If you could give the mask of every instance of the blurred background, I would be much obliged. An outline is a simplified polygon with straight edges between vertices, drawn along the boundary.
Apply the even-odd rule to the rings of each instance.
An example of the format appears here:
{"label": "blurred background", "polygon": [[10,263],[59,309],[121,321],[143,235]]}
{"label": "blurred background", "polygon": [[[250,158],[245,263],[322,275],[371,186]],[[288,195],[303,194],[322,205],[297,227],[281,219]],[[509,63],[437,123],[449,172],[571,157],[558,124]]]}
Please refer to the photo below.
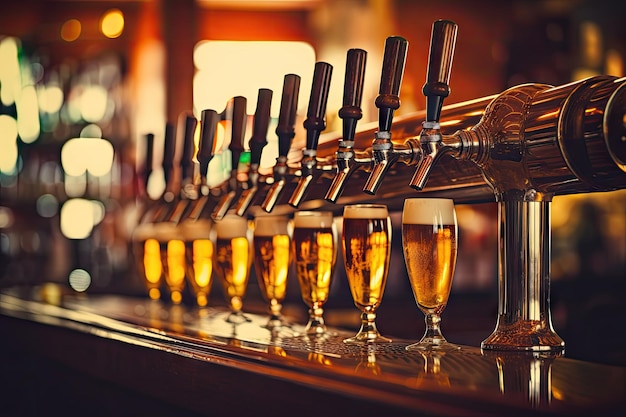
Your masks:
{"label": "blurred background", "polygon": [[[152,199],[161,195],[165,180],[159,165],[163,154],[165,126],[187,110],[199,118],[203,109],[223,110],[228,99],[239,94],[247,97],[248,115],[254,114],[258,87],[273,88],[272,118],[277,118],[283,75],[292,71],[302,77],[298,116],[304,119],[315,61],[326,61],[334,66],[327,116],[327,132],[340,132],[341,126],[337,113],[341,105],[346,50],[359,47],[368,51],[362,122],[375,121],[384,38],[398,34],[410,41],[397,116],[421,110],[431,28],[434,19],[455,20],[459,29],[447,105],[487,96],[522,83],[564,84],[600,73],[623,77],[626,60],[626,3],[601,0],[431,1],[409,0],[288,0],[260,1],[196,0],[24,0],[0,2],[0,283],[2,287],[40,285],[47,282],[66,284],[76,292],[121,294],[145,297],[145,290],[135,271],[129,243],[139,215],[140,182],[136,172],[144,162],[146,134],[154,134],[155,161],[146,192]],[[552,207],[552,313],[555,330],[567,341],[567,356],[610,363],[626,364],[626,339],[615,331],[623,326],[626,259],[626,192],[614,192],[555,197]],[[460,247],[453,292],[444,314],[445,334],[455,342],[477,345],[494,329],[497,312],[497,220],[495,203],[459,205]],[[395,232],[392,270],[380,312],[379,327],[383,333],[415,339],[423,333],[423,317],[415,305],[404,267],[400,237],[400,213],[391,213]],[[328,323],[354,329],[357,317],[339,264],[327,310]],[[218,185],[228,177],[230,159],[224,151],[211,160],[209,180]],[[293,278],[285,310],[302,321],[306,313]],[[270,170],[277,156],[277,140],[271,128],[260,166]],[[253,277],[245,306],[264,305]],[[299,121],[292,149],[303,148],[305,131]],[[219,289],[211,295],[209,304],[224,305]],[[598,338],[609,338],[609,348],[597,351]]]}

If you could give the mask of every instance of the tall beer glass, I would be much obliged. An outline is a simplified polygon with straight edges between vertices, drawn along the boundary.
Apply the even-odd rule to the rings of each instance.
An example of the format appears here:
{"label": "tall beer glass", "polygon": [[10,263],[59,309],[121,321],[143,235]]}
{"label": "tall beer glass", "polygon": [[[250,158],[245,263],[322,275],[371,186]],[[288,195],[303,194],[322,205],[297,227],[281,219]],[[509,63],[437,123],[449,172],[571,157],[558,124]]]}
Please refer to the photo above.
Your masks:
{"label": "tall beer glass", "polygon": [[285,216],[270,216],[260,215],[254,219],[254,235],[253,239],[255,272],[263,295],[269,303],[270,317],[266,327],[271,330],[281,327],[282,323],[281,313],[282,303],[286,295],[287,284],[291,259],[290,245],[291,241],[289,230],[289,219]]}
{"label": "tall beer glass", "polygon": [[459,346],[447,342],[440,330],[440,315],[447,303],[451,288],[456,262],[458,228],[453,200],[449,199],[421,198],[405,199],[402,217],[402,238],[405,263],[415,299],[420,310],[425,314],[426,330],[421,340],[417,343],[407,346],[406,350],[457,350]]}
{"label": "tall beer glass", "polygon": [[366,204],[345,206],[343,214],[342,249],[347,277],[354,302],[361,312],[361,327],[356,336],[344,340],[345,343],[369,343],[390,342],[391,340],[379,334],[375,323],[376,311],[381,302],[383,295],[389,270],[391,247],[391,223],[386,205]]}
{"label": "tall beer glass", "polygon": [[216,275],[218,276],[230,305],[231,313],[228,318],[228,322],[237,323],[248,321],[242,311],[244,297],[246,292],[253,255],[252,247],[248,235],[248,223],[247,219],[233,214],[229,214],[215,224],[216,241],[214,266]]}
{"label": "tall beer glass", "polygon": [[[171,223],[173,229],[174,227],[173,237],[166,240],[164,239],[160,242],[161,246],[161,256],[165,281],[170,293],[171,300],[173,304],[180,304],[182,301],[182,295],[185,285],[185,270],[186,266],[185,251],[185,245],[179,230]],[[165,228],[169,223],[164,222],[160,225]]]}
{"label": "tall beer glass", "polygon": [[187,220],[178,225],[184,239],[186,264],[185,268],[187,281],[190,283],[195,296],[198,307],[202,308],[207,306],[213,280],[213,267],[214,245],[210,237],[212,226],[211,220],[207,219],[200,219],[196,220]]}
{"label": "tall beer glass", "polygon": [[337,251],[336,236],[332,212],[326,211],[299,211],[294,214],[294,227],[292,243],[294,262],[303,300],[309,307],[309,319],[305,329],[307,335],[322,336],[326,334],[326,328],[323,317],[323,306],[328,299],[332,277],[333,277]]}
{"label": "tall beer glass", "polygon": [[142,223],[134,230],[133,237],[133,249],[134,257],[138,272],[145,286],[151,300],[159,300],[161,296],[161,287],[163,280],[163,265],[161,260],[160,243],[157,235],[158,231],[154,224],[150,223]]}

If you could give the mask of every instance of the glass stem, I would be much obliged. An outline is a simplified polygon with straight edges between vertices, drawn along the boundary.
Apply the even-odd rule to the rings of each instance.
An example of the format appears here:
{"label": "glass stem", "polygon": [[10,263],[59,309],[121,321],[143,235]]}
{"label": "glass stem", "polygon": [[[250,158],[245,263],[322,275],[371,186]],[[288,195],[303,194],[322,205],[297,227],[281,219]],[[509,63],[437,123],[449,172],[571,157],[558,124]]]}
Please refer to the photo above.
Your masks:
{"label": "glass stem", "polygon": [[378,332],[375,321],[376,317],[376,313],[372,312],[363,312],[361,315],[361,322],[362,320],[361,327],[359,333],[362,333],[370,335],[378,335]]}
{"label": "glass stem", "polygon": [[439,343],[447,341],[442,334],[440,328],[440,324],[441,318],[439,314],[435,313],[427,313],[425,316],[426,329],[422,340],[428,340],[434,343]]}
{"label": "glass stem", "polygon": [[281,319],[281,313],[282,305],[277,300],[273,299],[272,299],[270,303],[270,321],[280,321]]}
{"label": "glass stem", "polygon": [[309,322],[307,326],[306,331],[309,333],[319,334],[324,333],[325,329],[325,323],[323,317],[323,310],[320,304],[314,303],[311,309],[309,309]]}

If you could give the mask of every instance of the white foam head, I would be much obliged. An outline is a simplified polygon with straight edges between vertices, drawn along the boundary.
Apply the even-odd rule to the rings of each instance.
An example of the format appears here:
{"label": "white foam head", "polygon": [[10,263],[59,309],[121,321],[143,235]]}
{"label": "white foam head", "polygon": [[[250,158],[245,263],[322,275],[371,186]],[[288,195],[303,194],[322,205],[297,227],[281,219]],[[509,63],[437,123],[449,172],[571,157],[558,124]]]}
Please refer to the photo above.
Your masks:
{"label": "white foam head", "polygon": [[332,212],[328,211],[299,211],[294,214],[294,227],[299,228],[328,228],[332,227],[333,223],[333,216]]}
{"label": "white foam head", "polygon": [[226,239],[230,239],[238,237],[247,237],[248,223],[247,219],[243,217],[233,214],[229,214],[224,216],[221,220],[216,222],[215,225],[216,234],[218,238]]}
{"label": "white foam head", "polygon": [[254,236],[265,236],[284,235],[288,234],[288,225],[289,221],[288,217],[284,216],[279,216],[276,215],[272,216],[260,216],[255,218],[254,223]]}
{"label": "white foam head", "polygon": [[402,224],[419,224],[432,225],[434,220],[438,224],[447,225],[451,225],[455,224],[456,214],[455,215],[454,203],[452,199],[432,198],[410,198],[405,200],[402,215]]}
{"label": "white foam head", "polygon": [[386,205],[370,204],[359,204],[357,205],[349,205],[344,207],[343,216],[345,218],[370,219],[380,219],[388,217],[388,210]]}

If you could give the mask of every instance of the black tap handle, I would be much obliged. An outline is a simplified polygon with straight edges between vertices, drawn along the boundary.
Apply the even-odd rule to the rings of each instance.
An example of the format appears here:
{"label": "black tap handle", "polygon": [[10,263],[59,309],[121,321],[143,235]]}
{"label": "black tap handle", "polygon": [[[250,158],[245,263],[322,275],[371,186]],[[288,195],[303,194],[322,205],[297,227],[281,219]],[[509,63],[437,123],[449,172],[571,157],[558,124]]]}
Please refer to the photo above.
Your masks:
{"label": "black tap handle", "polygon": [[326,127],[325,117],[333,66],[325,62],[317,62],[315,65],[312,86],[307,115],[303,125],[307,133],[306,144],[306,148],[310,150],[316,150],[320,134]]}
{"label": "black tap handle", "polygon": [[191,179],[193,176],[193,169],[195,149],[195,133],[197,126],[197,120],[193,114],[184,114],[184,121],[180,121],[183,126],[183,150],[181,162],[182,178],[187,179]]}
{"label": "black tap handle", "polygon": [[375,104],[379,110],[379,131],[390,131],[393,118],[393,112],[400,107],[400,101],[399,94],[403,76],[408,44],[407,40],[398,36],[391,36],[386,39],[380,85],[379,94],[376,99]]}
{"label": "black tap handle", "polygon": [[301,77],[295,74],[286,74],[284,80],[280,110],[276,133],[278,137],[279,152],[279,156],[286,157],[290,149],[292,140],[295,135],[295,121],[297,112],[299,92]]}
{"label": "black tap handle", "polygon": [[165,182],[168,187],[171,185],[173,169],[174,165],[175,143],[175,134],[174,125],[171,123],[167,123],[165,128],[164,147],[164,153],[163,157],[162,164],[164,175]]}
{"label": "black tap handle", "polygon": [[148,183],[150,176],[153,171],[154,144],[154,133],[149,133],[145,135],[145,158],[143,164],[139,173],[138,173],[142,182],[143,190],[141,191],[145,194],[148,187]]}
{"label": "black tap handle", "polygon": [[257,104],[253,121],[253,132],[249,142],[250,151],[250,161],[251,165],[258,165],[260,162],[262,150],[267,145],[267,134],[269,126],[271,105],[273,93],[272,89],[261,88],[258,92]]}
{"label": "black tap handle", "polygon": [[220,120],[220,115],[214,110],[210,109],[206,109],[201,112],[200,131],[200,136],[199,140],[197,158],[200,164],[200,174],[205,177],[206,177],[209,164],[215,154],[215,147],[216,143],[215,138],[217,127]]}
{"label": "black tap handle", "polygon": [[439,121],[444,98],[448,96],[450,92],[449,83],[458,27],[454,22],[447,20],[438,20],[433,23],[432,31],[426,83],[423,87],[423,93],[426,97],[426,121]]}
{"label": "black tap handle", "polygon": [[247,117],[246,111],[247,99],[242,96],[237,96],[232,99],[231,132],[231,140],[229,145],[229,149],[231,152],[232,164],[231,166],[232,172],[236,172],[241,154],[244,149],[244,140]]}
{"label": "black tap handle", "polygon": [[354,141],[357,122],[362,118],[362,111],[361,106],[363,91],[367,52],[361,49],[350,49],[347,53],[345,78],[344,82],[343,105],[338,114],[343,121],[343,141]]}

